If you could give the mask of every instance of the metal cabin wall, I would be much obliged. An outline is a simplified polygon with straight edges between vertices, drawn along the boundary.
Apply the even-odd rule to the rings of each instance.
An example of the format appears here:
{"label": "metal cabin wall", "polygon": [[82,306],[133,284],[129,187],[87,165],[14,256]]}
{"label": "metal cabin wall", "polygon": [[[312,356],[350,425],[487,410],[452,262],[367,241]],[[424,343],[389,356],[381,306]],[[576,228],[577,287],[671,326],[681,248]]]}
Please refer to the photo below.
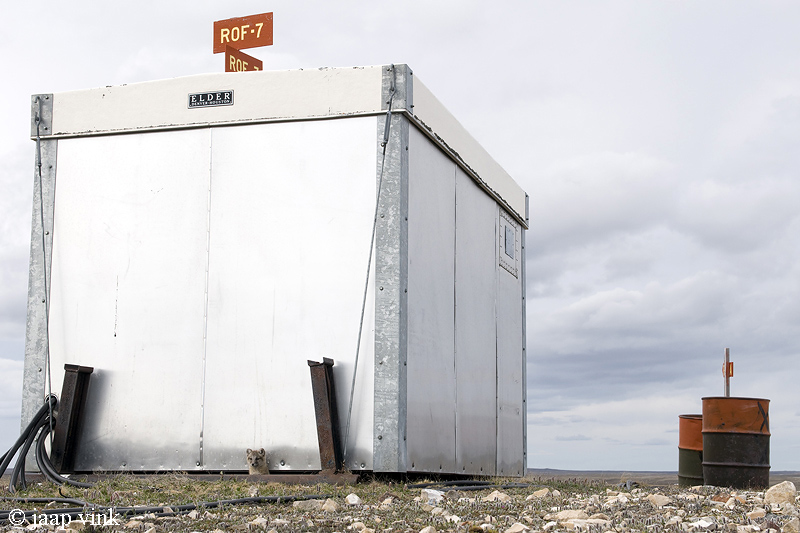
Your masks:
{"label": "metal cabin wall", "polygon": [[[244,449],[256,446],[270,450],[273,469],[300,470],[320,468],[307,359],[334,358],[337,381],[350,382],[375,196],[375,116],[326,121],[296,122],[63,139],[59,141],[50,338],[53,381],[60,388],[65,362],[95,366],[86,406],[86,421],[76,464],[77,470],[246,470]],[[373,437],[373,310],[367,307],[348,458],[357,469],[371,469]],[[346,413],[350,387],[341,387],[339,410]],[[39,380],[26,376],[26,388]]]}
{"label": "metal cabin wall", "polygon": [[[524,332],[524,230],[498,205],[498,255],[501,263],[506,264],[509,268],[501,266],[497,269],[497,316],[496,320],[497,334],[497,476],[521,476],[525,474],[525,419],[526,394]],[[507,228],[514,234],[514,245],[513,259],[505,252]]]}
{"label": "metal cabin wall", "polygon": [[59,140],[57,188],[55,201],[50,348],[54,384],[62,383],[64,362],[95,367],[88,393],[83,434],[75,464],[76,470],[131,470],[196,469],[200,460],[201,411],[211,132],[208,128],[181,131]]}
{"label": "metal cabin wall", "polygon": [[408,319],[408,443],[409,469],[413,471],[456,473],[456,409],[455,314],[456,164],[416,128],[410,128],[409,143],[411,173],[409,186]]}
{"label": "metal cabin wall", "polygon": [[[522,228],[449,157],[418,129],[412,127],[409,134],[410,170],[409,174],[408,373],[408,463],[411,471],[518,476],[524,474],[524,313],[522,297],[524,266]],[[514,273],[500,266],[506,225],[514,230]]]}
{"label": "metal cabin wall", "polygon": [[[375,198],[374,168],[375,120],[374,116],[320,121],[289,122],[214,129],[213,135],[210,234],[208,321],[205,377],[204,466],[211,470],[245,468],[244,449],[264,447],[270,453],[272,470],[316,470],[320,468],[317,428],[307,360],[333,359],[341,420],[347,412]],[[357,469],[372,468],[372,375],[374,312],[366,312],[347,461]],[[374,280],[367,295],[374,300]]]}

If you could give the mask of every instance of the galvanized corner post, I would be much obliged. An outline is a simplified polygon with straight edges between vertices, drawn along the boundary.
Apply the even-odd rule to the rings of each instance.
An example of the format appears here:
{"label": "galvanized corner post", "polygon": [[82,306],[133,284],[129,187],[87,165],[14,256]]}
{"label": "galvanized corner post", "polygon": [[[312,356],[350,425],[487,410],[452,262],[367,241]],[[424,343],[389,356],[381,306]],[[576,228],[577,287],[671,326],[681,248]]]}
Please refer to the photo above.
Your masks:
{"label": "galvanized corner post", "polygon": [[323,362],[307,361],[310,369],[315,410],[320,457],[321,470],[323,474],[337,473],[342,471],[343,463],[343,457],[335,389],[332,369],[334,361],[328,358],[323,358]]}
{"label": "galvanized corner post", "polygon": [[[527,451],[527,415],[528,411],[527,400],[527,336],[526,332],[527,328],[526,309],[527,302],[526,297],[526,229],[521,229],[521,280],[522,302],[522,381],[523,390],[522,405],[523,443],[523,455],[522,476],[527,476],[527,460],[528,456]],[[526,224],[530,229],[529,206],[529,197],[526,192],[525,199],[525,220]]]}
{"label": "galvanized corner post", "polygon": [[[52,139],[53,94],[32,95],[31,106],[31,137],[37,141],[34,171],[31,233],[28,288],[25,357],[23,375],[21,430],[27,426],[44,401],[46,392],[45,387],[46,365],[48,349],[48,310],[50,295],[50,284],[56,172],[57,140]],[[27,458],[26,467],[31,470],[37,468],[32,449]]]}
{"label": "galvanized corner post", "polygon": [[[375,272],[375,336],[374,395],[373,470],[377,472],[407,472],[406,428],[407,420],[407,290],[408,268],[408,155],[409,121],[399,110],[410,110],[412,105],[412,73],[406,64],[383,67],[382,104],[387,114],[379,116],[377,122],[377,172],[381,187],[376,231]],[[386,122],[390,115],[391,119],[385,151],[382,145]]]}

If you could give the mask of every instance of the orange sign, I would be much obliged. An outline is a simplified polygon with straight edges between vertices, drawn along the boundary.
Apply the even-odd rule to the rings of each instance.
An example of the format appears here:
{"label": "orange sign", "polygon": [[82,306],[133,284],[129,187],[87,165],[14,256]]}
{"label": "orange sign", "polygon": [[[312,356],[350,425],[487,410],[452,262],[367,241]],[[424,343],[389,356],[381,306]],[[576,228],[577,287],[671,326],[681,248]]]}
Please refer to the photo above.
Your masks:
{"label": "orange sign", "polygon": [[225,72],[233,72],[254,71],[263,70],[263,62],[260,60],[244,53],[229,46],[227,46],[225,52]]}
{"label": "orange sign", "polygon": [[273,12],[261,14],[228,19],[214,22],[214,38],[213,53],[226,52],[226,45],[238,50],[256,47],[273,45]]}

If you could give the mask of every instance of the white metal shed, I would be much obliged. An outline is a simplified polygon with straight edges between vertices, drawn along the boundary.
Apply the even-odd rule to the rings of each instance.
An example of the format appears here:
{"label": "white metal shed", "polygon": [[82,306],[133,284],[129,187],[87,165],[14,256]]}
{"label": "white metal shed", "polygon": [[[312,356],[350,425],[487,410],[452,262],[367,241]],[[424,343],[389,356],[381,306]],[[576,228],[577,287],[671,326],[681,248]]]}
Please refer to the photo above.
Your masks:
{"label": "white metal shed", "polygon": [[[61,384],[64,362],[94,367],[75,466],[78,471],[245,470],[244,449],[263,446],[270,452],[273,471],[307,471],[321,468],[307,359],[333,358],[341,421],[346,422],[365,284],[367,296],[345,466],[354,471],[523,475],[526,455],[525,354],[525,238],[528,196],[465,130],[405,65],[203,75],[66,93],[33,95],[32,134],[37,146],[23,400],[23,427],[42,403],[48,344],[53,384]],[[370,241],[375,219],[374,257],[367,277]]]}

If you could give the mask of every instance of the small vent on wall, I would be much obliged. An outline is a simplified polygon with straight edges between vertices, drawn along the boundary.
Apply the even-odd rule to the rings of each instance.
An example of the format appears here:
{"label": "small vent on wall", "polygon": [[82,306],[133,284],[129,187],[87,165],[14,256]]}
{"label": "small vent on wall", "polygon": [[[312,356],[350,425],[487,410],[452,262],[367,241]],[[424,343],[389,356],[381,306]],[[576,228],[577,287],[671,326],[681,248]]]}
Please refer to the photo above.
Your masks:
{"label": "small vent on wall", "polygon": [[520,226],[501,208],[499,220],[499,233],[498,238],[499,248],[498,253],[500,266],[515,277],[519,277],[519,256],[521,252],[520,245]]}

